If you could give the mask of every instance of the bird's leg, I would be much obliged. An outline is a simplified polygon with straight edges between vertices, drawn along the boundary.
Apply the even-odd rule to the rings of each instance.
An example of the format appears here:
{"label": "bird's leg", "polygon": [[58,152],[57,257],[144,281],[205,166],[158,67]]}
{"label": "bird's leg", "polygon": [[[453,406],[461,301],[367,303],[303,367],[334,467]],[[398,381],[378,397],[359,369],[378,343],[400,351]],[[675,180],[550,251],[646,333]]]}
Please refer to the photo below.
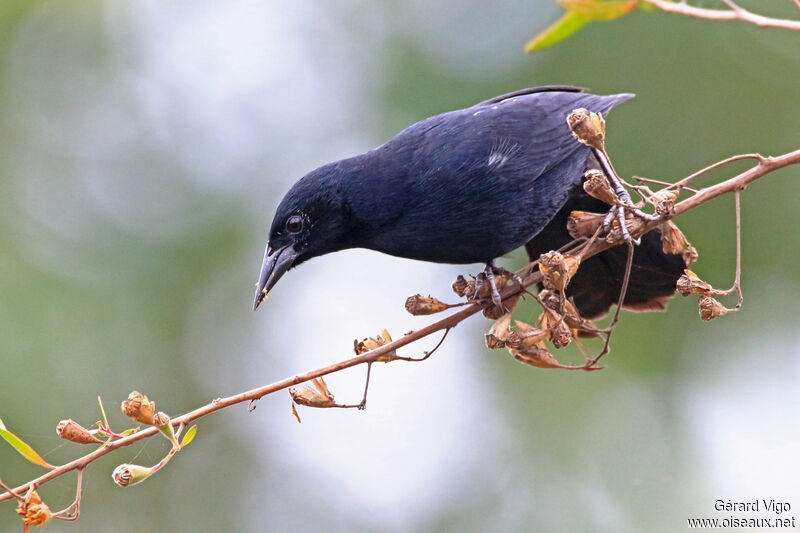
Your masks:
{"label": "bird's leg", "polygon": [[488,262],[484,271],[477,276],[475,282],[475,290],[473,299],[478,300],[479,296],[478,295],[484,283],[488,283],[490,289],[490,293],[492,301],[498,308],[501,312],[506,313],[507,309],[503,306],[501,297],[497,288],[495,280],[495,272],[496,268],[493,263],[493,261]]}
{"label": "bird's leg", "polygon": [[491,297],[492,301],[503,313],[508,312],[502,304],[502,300],[496,285],[494,271],[494,266],[491,261],[490,263],[488,263],[484,272],[485,276],[490,288],[491,292]]}
{"label": "bird's leg", "polygon": [[659,221],[661,217],[657,215],[652,215],[643,211],[635,206],[630,195],[623,185],[622,181],[617,174],[608,158],[603,150],[594,149],[594,153],[602,169],[620,200],[620,203],[611,207],[608,214],[603,221],[603,228],[606,233],[610,232],[612,221],[616,218],[619,224],[621,234],[625,242],[640,244],[640,239],[633,239],[629,232],[625,223],[625,217],[626,211],[637,217],[649,221]]}

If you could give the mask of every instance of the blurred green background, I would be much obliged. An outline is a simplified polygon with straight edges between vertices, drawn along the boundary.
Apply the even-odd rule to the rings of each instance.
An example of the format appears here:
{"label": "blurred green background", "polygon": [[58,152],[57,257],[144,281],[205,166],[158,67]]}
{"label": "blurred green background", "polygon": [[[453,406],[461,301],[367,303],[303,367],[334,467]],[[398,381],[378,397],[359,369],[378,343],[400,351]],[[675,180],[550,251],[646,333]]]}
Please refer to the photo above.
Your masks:
{"label": "blurred green background", "polygon": [[[615,111],[609,121],[610,151],[620,172],[673,180],[729,155],[754,151],[775,155],[799,148],[800,34],[640,12],[612,24],[593,24],[556,48],[527,57],[524,42],[561,15],[552,0],[366,2],[274,1],[3,0],[0,14],[0,418],[55,464],[86,451],[56,438],[55,424],[68,417],[90,426],[99,416],[95,397],[102,394],[115,428],[126,427],[117,407],[133,388],[147,393],[172,415],[230,394],[350,356],[352,339],[388,330],[398,336],[429,321],[405,314],[404,297],[422,291],[452,300],[449,285],[457,274],[475,272],[481,267],[432,265],[353,250],[317,259],[288,274],[258,313],[251,311],[252,292],[274,208],[291,183],[317,165],[373,148],[413,121],[519,88],[542,84],[576,84],[600,93],[635,92],[639,97]],[[149,482],[124,490],[113,485],[109,474],[119,462],[155,464],[168,449],[162,438],[106,456],[87,470],[81,520],[49,526],[51,531],[570,531],[683,531],[687,517],[730,516],[713,512],[715,499],[777,498],[800,510],[800,333],[798,322],[800,239],[791,228],[800,195],[800,168],[782,170],[753,185],[743,197],[744,310],[711,323],[700,322],[694,299],[673,299],[667,314],[625,314],[603,372],[542,371],[520,365],[504,351],[489,352],[482,341],[490,322],[477,317],[458,327],[431,361],[376,367],[366,412],[301,409],[302,425],[292,417],[286,393],[264,398],[253,413],[240,406],[202,420],[196,442]],[[682,218],[681,227],[701,253],[695,271],[716,285],[729,286],[734,268],[733,200],[725,197]],[[0,477],[18,484],[41,473],[6,446],[0,446]],[[342,402],[359,399],[364,369],[332,375],[328,384]],[[44,499],[57,509],[73,499],[73,475],[43,487]],[[772,15],[797,16],[790,1],[745,4]],[[0,504],[0,531],[19,530],[12,503]],[[525,261],[518,252],[505,265],[518,267]],[[731,176],[740,163],[708,178]],[[571,347],[561,360],[581,359]],[[530,306],[519,317],[534,320]]]}

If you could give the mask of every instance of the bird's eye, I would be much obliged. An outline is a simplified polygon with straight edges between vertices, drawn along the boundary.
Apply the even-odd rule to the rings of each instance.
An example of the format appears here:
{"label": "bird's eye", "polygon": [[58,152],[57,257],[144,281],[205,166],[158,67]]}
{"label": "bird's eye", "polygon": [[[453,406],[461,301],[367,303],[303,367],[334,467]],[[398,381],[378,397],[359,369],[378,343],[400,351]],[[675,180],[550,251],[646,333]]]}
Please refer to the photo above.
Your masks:
{"label": "bird's eye", "polygon": [[290,233],[295,234],[300,232],[303,228],[303,220],[301,216],[297,215],[293,215],[287,220],[286,225],[286,230]]}

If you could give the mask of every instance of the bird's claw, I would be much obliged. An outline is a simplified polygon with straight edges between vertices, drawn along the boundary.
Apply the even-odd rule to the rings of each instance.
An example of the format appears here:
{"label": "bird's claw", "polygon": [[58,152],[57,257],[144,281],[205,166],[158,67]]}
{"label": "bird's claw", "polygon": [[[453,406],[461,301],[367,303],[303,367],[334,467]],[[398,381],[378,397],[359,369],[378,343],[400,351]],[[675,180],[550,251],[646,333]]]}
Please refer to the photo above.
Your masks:
{"label": "bird's claw", "polygon": [[493,263],[489,263],[483,272],[477,275],[475,279],[475,291],[472,298],[474,302],[481,299],[478,295],[484,285],[488,283],[490,290],[490,296],[492,301],[499,311],[504,314],[510,311],[502,304],[502,298],[496,285],[495,278],[496,275],[503,275],[521,287],[523,287],[523,280],[519,275],[502,267],[496,267]]}

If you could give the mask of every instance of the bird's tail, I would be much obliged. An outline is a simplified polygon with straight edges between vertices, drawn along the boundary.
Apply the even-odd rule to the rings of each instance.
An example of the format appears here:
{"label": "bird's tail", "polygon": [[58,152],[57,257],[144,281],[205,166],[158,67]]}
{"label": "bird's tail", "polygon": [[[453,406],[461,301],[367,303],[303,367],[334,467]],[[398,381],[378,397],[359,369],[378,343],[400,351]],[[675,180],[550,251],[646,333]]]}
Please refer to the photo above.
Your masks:
{"label": "bird's tail", "polygon": [[[655,229],[642,236],[640,245],[635,247],[631,272],[623,307],[637,311],[663,310],[669,297],[675,293],[677,281],[687,266],[681,256],[663,253],[660,230]],[[572,298],[581,315],[586,318],[594,318],[606,313],[612,305],[618,303],[627,260],[627,247],[619,246],[605,251],[582,262],[579,269],[566,288],[566,295]],[[572,210],[603,212],[608,211],[608,205],[591,197],[580,188],[567,202],[545,228],[526,244],[526,249],[531,260],[538,258],[540,254],[558,249],[572,240],[567,230],[567,220]]]}

